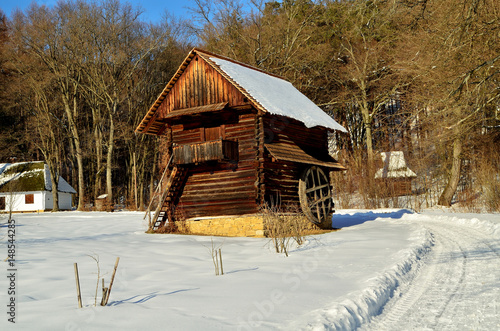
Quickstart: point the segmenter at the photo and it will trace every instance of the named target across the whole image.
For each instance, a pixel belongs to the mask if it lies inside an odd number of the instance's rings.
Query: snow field
[[[334,226],[343,226],[341,231],[309,237],[305,244],[292,250],[288,258],[274,252],[265,238],[231,238],[173,235],[145,235],[146,223],[142,220],[143,214],[134,212],[90,213],[69,212],[15,215],[17,224],[16,233],[18,280],[16,330],[97,330],[112,329],[135,330],[139,329],[204,330],[274,330],[278,329],[351,330],[373,320],[411,285],[436,243],[432,228],[420,225],[437,219],[444,224],[456,224],[494,235],[488,245],[498,250],[498,228],[500,220],[498,215],[461,215],[433,212],[422,215],[403,210],[344,210],[334,215]],[[97,277],[97,264],[89,255],[98,256],[102,274],[108,286],[115,259],[119,256],[120,260],[108,307],[93,307]],[[225,275],[215,277],[209,249],[213,241],[216,247],[221,247]],[[74,262],[78,263],[84,308],[77,309],[76,290],[73,268]],[[5,226],[0,233],[0,252],[6,252]],[[0,321],[0,330],[13,329],[5,316]],[[7,290],[7,279],[3,276],[0,280],[0,293]],[[99,284],[98,303],[102,296]]]

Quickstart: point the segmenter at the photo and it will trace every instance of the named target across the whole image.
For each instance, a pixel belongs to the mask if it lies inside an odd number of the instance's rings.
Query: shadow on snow
[[[114,301],[108,304],[108,306],[115,306],[127,303],[141,304],[159,296],[163,296],[175,294],[181,292],[196,290],[200,289],[198,288],[191,288],[189,289],[183,289],[170,292],[166,293],[158,293],[158,291],[153,292],[145,295],[138,295],[122,300]]]
[[[406,214],[412,214],[413,211],[406,209],[403,209],[390,212],[375,212],[371,211],[363,212],[359,212],[352,214],[333,214],[332,224],[333,228],[343,228],[357,225],[362,224],[366,222],[375,220],[378,218],[387,218],[398,219],[402,218]]]

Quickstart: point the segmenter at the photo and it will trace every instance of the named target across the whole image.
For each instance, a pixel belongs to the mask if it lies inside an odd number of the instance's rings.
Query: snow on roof
[[[63,177],[59,176],[58,187],[58,191],[61,192],[71,193],[75,194],[77,193],[76,191]],[[46,190],[51,191],[52,189],[51,176],[49,168],[47,164],[45,164],[45,186]]]
[[[406,177],[410,178],[412,177],[416,177],[416,175],[413,171],[408,168],[402,151],[395,151],[391,152],[380,152],[384,166],[378,170],[375,174],[375,178],[395,178]]]
[[[347,130],[299,91],[289,82],[285,80],[239,64],[216,57],[209,57],[216,64],[241,87],[245,90],[264,108],[271,114],[284,116],[295,119],[302,122],[309,128],[317,126],[321,126],[335,130],[347,132]]]
[[[50,178],[50,172],[48,166],[42,161],[38,161],[36,162],[31,162],[7,163],[0,164],[0,191],[7,191],[11,189],[9,187],[1,187],[10,182],[15,183],[13,190],[17,192],[38,191],[42,191],[44,190],[51,191],[52,186]],[[59,177],[58,192],[76,193],[75,189],[68,184],[62,177]]]
[[[0,166],[0,191],[4,192],[13,190],[16,191],[40,191],[44,185],[43,173],[41,171],[43,168],[43,162],[20,162],[18,163],[5,163]],[[8,183],[16,184],[13,186],[4,184]]]

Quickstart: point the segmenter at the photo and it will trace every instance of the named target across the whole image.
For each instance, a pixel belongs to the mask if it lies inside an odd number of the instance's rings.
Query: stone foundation
[[[260,215],[253,215],[230,216],[206,217],[188,219],[180,222],[176,222],[180,232],[188,234],[221,236],[228,236],[265,237],[264,232],[264,220]]]
[[[199,235],[223,236],[238,237],[266,237],[266,220],[269,216],[264,216],[261,214],[249,214],[251,215],[229,216],[205,217],[186,219],[188,220],[177,222],[178,229],[181,233]],[[312,233],[324,230],[331,230],[332,223],[330,217],[330,222],[325,222],[329,224],[322,224],[318,226],[308,221],[305,217],[301,217],[302,227],[306,233]],[[298,217],[282,214],[276,217],[282,218]]]

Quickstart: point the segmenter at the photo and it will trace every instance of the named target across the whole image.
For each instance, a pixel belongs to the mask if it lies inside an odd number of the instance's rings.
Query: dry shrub
[[[475,212],[473,213],[480,212],[481,210],[481,204],[479,200],[478,201],[479,195],[474,189],[468,187],[457,192],[457,201],[460,205],[461,208],[469,212]]]
[[[166,221],[164,225],[155,231],[157,233],[187,233],[184,220],[185,221],[187,217],[184,208],[182,208],[182,203],[173,208],[173,220]]]
[[[348,171],[349,172],[332,172],[332,181],[333,193],[334,199],[337,204],[337,207],[344,209],[354,208],[357,205],[355,199],[355,193],[357,190],[356,182],[353,178],[353,173]]]
[[[94,204],[93,204],[88,196],[84,196],[83,200],[83,204],[82,211],[95,211],[96,209]],[[74,200],[74,205],[77,206],[78,204],[78,199]]]
[[[340,171],[332,172],[332,191],[337,207],[342,209],[357,208],[368,208],[370,209],[382,207],[384,204],[381,199],[386,195],[385,190],[381,190],[380,185],[374,181],[374,174],[370,172],[367,166],[367,161],[361,152],[355,152],[351,154],[343,154],[338,156],[339,162],[347,167],[347,171]]]
[[[494,149],[486,153],[483,157],[479,158],[476,172],[477,176],[477,181],[480,186],[485,207],[488,212],[500,212],[500,153]]]
[[[103,204],[104,211],[109,212],[113,212],[115,209],[114,203],[107,198],[106,198]]]
[[[176,223],[174,222],[164,222],[166,223],[155,231],[153,232],[158,233],[164,234],[167,233],[179,233],[179,229]]]
[[[461,176],[454,201],[460,211],[473,212],[473,213],[484,212],[500,212],[500,152],[497,147],[500,142],[499,138],[495,139],[490,136],[486,135],[475,141],[473,146],[463,155],[464,159],[462,167]]]
[[[361,152],[355,152],[349,154],[345,153],[337,156],[340,163],[346,166],[347,171],[337,172],[331,172],[332,186],[332,191],[336,207],[341,209],[360,208],[374,209],[379,208],[408,208],[418,211],[424,208],[431,207],[437,201],[438,195],[434,196],[429,193],[436,192],[436,188],[432,186],[436,184],[433,172],[428,164],[422,164],[422,158],[416,157],[416,163],[410,157],[406,159],[408,166],[417,173],[417,178],[412,180],[411,194],[403,195],[395,188],[394,183],[387,180],[378,180],[374,178],[375,171],[383,166],[381,158],[375,155],[375,160],[374,169],[370,172],[367,166],[368,162]]]
[[[130,211],[135,211],[140,210],[140,208],[138,209],[135,202],[135,198],[133,197],[128,197],[125,202],[125,208]]]
[[[280,206],[270,204],[265,204],[260,209],[264,220],[267,237],[271,238],[271,242],[277,253],[283,253],[287,256],[294,241],[298,245],[303,244],[305,239],[306,225],[305,216],[297,205],[292,205],[286,206],[284,212]]]

